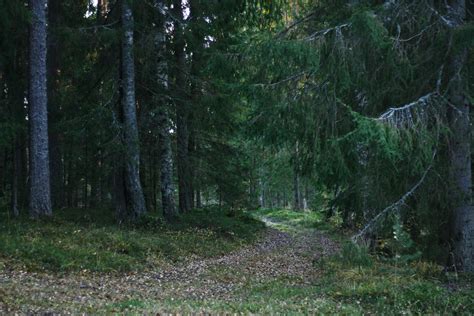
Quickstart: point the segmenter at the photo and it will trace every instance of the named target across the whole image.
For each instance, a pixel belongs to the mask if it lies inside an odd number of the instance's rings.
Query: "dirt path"
[[[265,236],[257,243],[221,257],[210,259],[195,258],[176,267],[165,267],[160,271],[151,271],[117,275],[111,274],[86,274],[76,273],[59,276],[55,274],[43,273],[29,273],[18,271],[0,273],[0,314],[16,312],[26,313],[33,312],[89,312],[101,310],[110,311],[113,306],[124,302],[168,300],[201,300],[215,299],[221,301],[244,300],[246,295],[241,291],[249,282],[253,284],[279,278],[290,278],[297,284],[308,284],[316,275],[312,262],[316,258],[333,253],[338,246],[322,233],[309,230],[298,234],[292,234],[268,228]],[[272,225],[267,220],[267,225]]]

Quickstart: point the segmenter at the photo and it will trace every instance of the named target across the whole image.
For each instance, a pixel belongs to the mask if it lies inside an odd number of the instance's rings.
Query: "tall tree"
[[[171,144],[169,108],[169,99],[155,95],[154,100],[157,110],[158,122],[160,158],[160,170],[162,210],[165,218],[171,219],[177,215],[177,212],[174,199],[173,166],[173,156]],[[164,91],[168,91],[168,69],[166,61],[166,12],[163,0],[155,0],[154,4],[156,9],[159,14],[159,20],[156,25],[155,44],[155,50],[157,58],[156,62],[157,66],[156,73],[157,86]]]
[[[29,0],[32,16],[30,34],[29,71],[29,114],[28,118],[30,123],[30,150],[29,154],[30,170],[30,215],[35,218],[41,216],[52,216],[50,189],[49,156],[48,137],[47,91],[47,20],[46,16],[47,0]]]
[[[132,218],[137,218],[146,213],[146,207],[139,172],[140,166],[139,139],[136,110],[135,89],[135,79],[134,56],[134,22],[132,10],[128,0],[121,0],[121,7],[122,36],[121,49],[121,94],[122,92],[121,106],[123,125],[123,137],[125,152],[125,170],[124,174],[125,194],[127,205],[131,214]]]
[[[468,50],[464,47],[460,48],[454,48],[454,53],[450,60],[451,72],[452,76],[450,86],[449,95],[450,101],[453,106],[450,110],[451,128],[452,133],[451,150],[451,164],[454,190],[453,195],[455,197],[454,214],[454,233],[456,264],[466,271],[474,272],[474,210],[472,204],[471,142],[470,109],[470,102],[465,91],[465,81],[462,76],[462,70],[466,62]],[[449,13],[449,27],[456,31],[456,29],[462,27],[466,18],[466,5],[465,0],[455,0],[450,2]]]
[[[62,207],[64,204],[63,172],[62,147],[60,143],[61,135],[61,131],[57,126],[60,119],[60,110],[58,93],[60,68],[60,42],[58,36],[58,29],[61,24],[61,0],[49,0],[48,7],[48,55],[47,59],[48,63],[48,73],[48,92],[49,131],[50,159],[51,181],[52,202],[53,208]]]
[[[173,0],[173,13],[175,21],[174,26],[174,52],[175,56],[174,79],[174,89],[175,93],[174,98],[176,106],[177,144],[177,158],[179,201],[179,208],[181,212],[186,212],[190,210],[192,206],[191,175],[190,170],[189,147],[189,134],[188,125],[189,113],[188,104],[186,98],[187,89],[186,66],[185,44],[184,31],[184,16],[182,2],[181,0]]]

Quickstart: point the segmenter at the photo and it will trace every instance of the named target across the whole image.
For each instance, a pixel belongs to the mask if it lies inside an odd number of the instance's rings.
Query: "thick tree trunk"
[[[175,77],[174,87],[175,93],[176,112],[177,120],[177,160],[178,178],[179,198],[179,206],[180,212],[186,212],[190,210],[192,205],[190,187],[191,189],[191,178],[189,162],[189,136],[188,125],[189,111],[185,96],[187,84],[185,74],[185,42],[183,34],[183,10],[181,0],[173,0],[174,8],[173,13],[176,20],[175,24],[174,37],[175,46],[174,48],[176,63],[174,71]]]
[[[474,272],[474,210],[472,204],[472,181],[470,137],[470,104],[465,92],[465,84],[461,74],[462,69],[466,61],[467,55],[467,49],[461,49],[452,57],[451,64],[451,68],[453,76],[451,79],[449,95],[450,102],[454,107],[451,114],[451,129],[452,133],[451,152],[451,169],[455,201],[454,212],[454,235],[456,264],[462,269],[469,272]],[[463,25],[466,14],[465,0],[456,0],[451,3],[452,17],[456,28]]]
[[[160,162],[160,184],[163,216],[168,220],[176,217],[177,213],[174,197],[173,168],[173,156],[171,144],[170,128],[171,124],[169,116],[170,109],[168,100],[155,96],[154,99],[157,110],[159,138]],[[168,90],[168,68],[166,62],[166,37],[165,33],[166,25],[166,18],[163,0],[154,0],[155,9],[160,12],[160,20],[157,26],[155,37],[155,50],[157,54],[157,85],[164,90]]]
[[[137,121],[135,98],[135,76],[133,47],[134,45],[133,40],[134,22],[131,8],[127,0],[121,0],[121,18],[123,31],[122,40],[122,56],[121,60],[122,82],[122,102],[121,100],[123,119],[123,136],[125,151],[125,181],[127,205],[133,218],[137,218],[146,213],[146,208],[145,201],[139,175],[140,163],[138,126]]]
[[[32,14],[30,37],[29,80],[29,108],[30,140],[30,215],[35,218],[42,216],[52,216],[50,189],[49,157],[48,136],[47,92],[47,79],[46,75],[47,65],[46,59],[47,51],[47,32],[46,9],[47,0],[30,0],[30,7]]]

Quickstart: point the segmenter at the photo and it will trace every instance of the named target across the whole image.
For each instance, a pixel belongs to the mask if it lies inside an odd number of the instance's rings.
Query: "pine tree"
[[[174,198],[173,165],[173,156],[171,144],[170,127],[170,111],[169,100],[155,95],[154,98],[155,105],[157,109],[159,137],[160,161],[160,170],[162,205],[163,214],[165,218],[170,219],[174,218],[177,214]],[[164,2],[160,0],[155,0],[154,5],[155,9],[159,14],[158,24],[156,22],[155,39],[156,71],[156,84],[163,92],[168,92],[169,82],[168,69],[166,59],[166,14]]]
[[[126,203],[132,218],[138,218],[146,213],[146,207],[139,173],[140,167],[140,156],[138,128],[136,112],[135,87],[135,76],[134,55],[133,51],[134,45],[134,22],[132,10],[127,0],[121,0],[121,7],[122,36],[121,49],[121,91],[122,95],[121,104],[122,117],[123,121],[123,138],[125,154],[125,167],[124,178]]]
[[[175,59],[174,74],[174,100],[176,107],[177,143],[177,158],[178,180],[179,202],[179,210],[183,213],[190,211],[192,207],[191,175],[190,170],[189,147],[189,132],[188,128],[189,112],[189,105],[186,101],[186,95],[188,92],[188,83],[185,75],[186,71],[185,40],[183,26],[184,22],[183,11],[184,9],[181,0],[174,0],[172,12],[175,18],[174,25],[174,55]]]
[[[50,190],[49,155],[48,137],[47,88],[47,63],[46,59],[47,51],[47,35],[46,0],[30,0],[30,5],[32,16],[30,35],[29,84],[29,113],[28,117],[30,125],[30,148],[29,155],[30,159],[29,163],[30,177],[30,215],[36,218],[42,216],[51,216],[52,212]]]

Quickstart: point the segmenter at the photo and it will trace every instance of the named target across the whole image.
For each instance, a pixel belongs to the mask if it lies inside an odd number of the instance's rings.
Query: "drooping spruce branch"
[[[421,97],[417,100],[408,104],[399,107],[391,108],[379,116],[376,120],[395,128],[413,128],[417,123],[426,124],[429,119],[436,110],[436,105],[439,104],[441,97],[438,92],[431,92]]]
[[[319,30],[304,38],[305,41],[313,41],[321,37],[323,37],[330,33],[334,31],[336,32],[340,32],[342,29],[350,27],[353,24],[349,23],[345,23],[336,26],[321,30]]]
[[[354,242],[357,242],[360,238],[375,230],[378,223],[383,219],[391,212],[397,212],[397,214],[406,203],[407,199],[411,197],[418,189],[424,182],[429,172],[432,168],[433,164],[430,164],[424,172],[422,176],[417,183],[398,200],[384,209],[366,224],[363,229],[362,229],[350,239]],[[436,154],[436,150],[433,154],[433,161]]]

